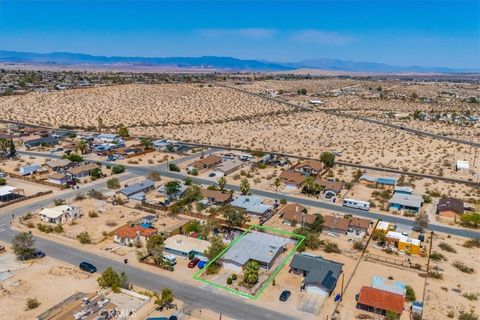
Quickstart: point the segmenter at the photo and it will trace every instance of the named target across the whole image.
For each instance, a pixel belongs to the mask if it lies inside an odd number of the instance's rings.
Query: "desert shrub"
[[[328,253],[341,253],[341,251],[337,244],[334,242],[327,242],[324,247],[324,251]]]
[[[62,226],[63,225],[57,225],[53,228],[53,232],[58,233],[62,233],[64,230]]]
[[[114,166],[113,166],[111,170],[112,172],[112,174],[119,174],[125,172],[125,167],[121,165],[116,165]]]
[[[119,178],[112,178],[108,180],[107,180],[106,184],[109,189],[116,189],[120,188],[120,183],[118,179]]]
[[[354,241],[353,244],[353,249],[360,251],[362,251],[364,249],[364,245],[362,241]]]
[[[287,204],[287,200],[283,198],[281,199],[280,200],[280,204],[285,205]]]
[[[54,201],[54,205],[57,206],[63,205],[67,202],[63,199],[55,199]]]
[[[435,251],[431,254],[430,255],[430,259],[435,260],[433,261],[447,260],[444,255],[438,252],[435,252]]]
[[[416,300],[416,295],[414,290],[411,286],[407,285],[406,288],[406,296],[405,294],[406,301],[411,302]]]
[[[437,271],[429,271],[428,274],[429,277],[435,279],[439,279],[439,280],[443,279],[443,274],[442,274]]]
[[[474,273],[474,269],[465,265],[463,262],[459,261],[455,261],[452,265],[462,272],[470,274]]]
[[[100,200],[104,200],[105,198],[102,192],[101,192],[97,190],[93,189],[88,192],[88,196],[95,199]]]
[[[480,248],[480,238],[472,238],[474,239],[470,239],[464,242],[463,246],[467,248]]]
[[[98,213],[95,211],[90,211],[88,214],[89,217],[92,218],[96,218],[98,217]]]
[[[112,227],[116,226],[117,224],[117,222],[113,220],[107,220],[105,223],[107,226]]]
[[[53,227],[49,225],[43,225],[45,224],[38,223],[37,225],[37,229],[42,232],[49,233],[53,232]]]
[[[26,303],[26,309],[29,310],[35,309],[40,306],[40,303],[37,298],[27,298]]]
[[[231,280],[237,280],[238,276],[236,274],[232,274],[231,278],[233,279]]]
[[[169,163],[169,171],[180,172],[180,168],[175,164],[171,163],[170,165]]]
[[[478,294],[476,293],[463,293],[463,295],[462,296],[467,299],[471,301],[477,301],[478,299]]]
[[[90,244],[91,242],[91,238],[88,232],[86,231],[83,232],[77,235],[78,240],[79,238],[80,243],[85,244]]]
[[[439,247],[443,250],[448,252],[455,253],[457,252],[451,245],[445,242],[441,242],[439,245]]]
[[[6,185],[6,179],[2,178],[0,178],[0,185]]]
[[[227,285],[231,285],[233,282],[232,278],[228,277],[230,278],[227,278]]]
[[[86,199],[85,195],[83,193],[79,193],[81,194],[78,194],[75,198],[76,201],[80,201]]]
[[[475,314],[473,310],[468,311],[470,312],[460,311],[460,316],[459,314],[458,320],[477,320],[479,319],[478,315]]]

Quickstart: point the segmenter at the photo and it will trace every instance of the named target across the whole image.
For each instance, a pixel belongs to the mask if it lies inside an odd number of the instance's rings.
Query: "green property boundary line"
[[[231,242],[228,246],[213,259],[202,269],[198,271],[194,276],[193,279],[203,283],[217,288],[222,289],[234,294],[254,300],[257,300],[264,291],[269,285],[284,266],[292,257],[298,249],[305,239],[305,236],[297,234],[287,231],[275,228],[268,227],[259,225],[252,225],[238,237]],[[208,267],[212,264],[216,262],[222,256],[238,241],[248,233],[252,231],[252,229],[270,231],[284,236],[288,236],[291,238],[296,238],[299,240],[295,247],[279,265],[270,276],[263,284],[258,291],[256,295],[253,295],[235,290],[224,285],[223,286],[217,283],[201,278],[202,275],[206,272]]]

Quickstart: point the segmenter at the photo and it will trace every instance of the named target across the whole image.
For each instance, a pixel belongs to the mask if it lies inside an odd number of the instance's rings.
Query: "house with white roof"
[[[39,213],[39,215],[42,221],[50,223],[58,224],[60,225],[65,223],[70,220],[73,220],[80,217],[80,208],[72,206],[66,205],[61,205],[55,207],[42,209]]]
[[[232,206],[245,209],[246,213],[259,216],[268,216],[273,209],[273,205],[268,204],[264,204],[264,199],[260,197],[252,195],[241,195],[234,199],[231,203]]]

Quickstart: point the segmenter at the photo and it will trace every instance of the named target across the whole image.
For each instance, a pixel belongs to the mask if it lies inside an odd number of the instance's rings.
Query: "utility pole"
[[[341,292],[340,301],[343,301],[344,287],[344,274],[342,271],[342,279],[341,288]]]

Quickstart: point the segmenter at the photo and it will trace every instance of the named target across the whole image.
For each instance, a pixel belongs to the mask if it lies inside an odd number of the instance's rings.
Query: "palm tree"
[[[85,141],[83,140],[79,140],[76,145],[77,149],[79,150],[81,154],[84,154],[87,148],[87,145]]]
[[[252,285],[258,282],[259,276],[259,266],[258,262],[251,260],[247,263],[244,273],[243,281],[248,284]]]
[[[307,177],[306,177],[303,184],[303,188],[305,192],[309,194],[313,192],[315,188],[315,184],[314,177],[310,176],[309,176]]]
[[[100,117],[98,117],[97,120],[98,125],[98,129],[99,133],[101,133],[103,125],[103,119]]]
[[[248,180],[245,178],[241,180],[240,188],[242,195],[247,195],[250,189],[250,186]]]
[[[225,177],[221,177],[218,179],[218,183],[220,190],[221,191],[223,192],[227,182]]]
[[[275,187],[276,194],[276,198],[278,198],[278,190],[281,185],[282,182],[280,178],[278,177],[274,180],[273,184]]]

